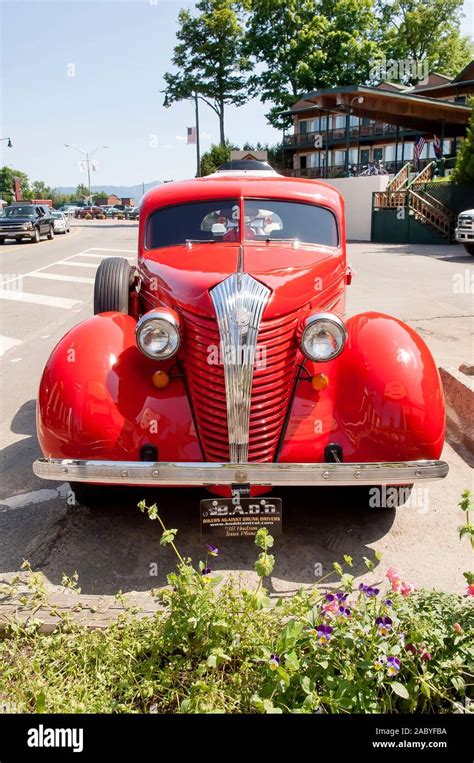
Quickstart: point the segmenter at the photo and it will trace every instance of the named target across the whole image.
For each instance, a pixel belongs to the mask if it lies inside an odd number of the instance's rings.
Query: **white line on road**
[[[104,248],[100,247],[89,247],[91,248],[86,251],[91,251],[118,252],[126,252],[130,253],[137,254],[137,250],[123,249]]]
[[[53,273],[37,272],[28,277],[40,278],[50,280],[54,280],[68,282],[93,284],[95,279],[84,277],[79,276],[77,277],[73,276],[63,275]]]
[[[64,265],[76,267],[94,268],[98,268],[98,267],[100,263],[92,263],[74,262],[66,260],[62,260],[54,264],[57,265]]]
[[[1,280],[2,286],[17,280],[20,278],[24,278],[32,276],[39,272],[44,271],[60,263],[63,264],[76,257],[89,252],[89,249],[80,252],[72,255],[59,261],[52,262],[42,267],[26,273],[19,273],[9,279]]]
[[[5,336],[0,336],[0,357],[4,354],[9,350],[17,345],[21,344],[21,340],[16,339]]]
[[[0,514],[10,510],[20,509],[32,504],[38,504],[55,499],[59,497],[63,497],[68,494],[70,487],[68,483],[62,483],[57,489],[42,489],[4,499],[0,499]]]
[[[36,304],[60,308],[68,309],[82,302],[81,300],[76,300],[24,292],[12,291],[0,289],[0,299]]]

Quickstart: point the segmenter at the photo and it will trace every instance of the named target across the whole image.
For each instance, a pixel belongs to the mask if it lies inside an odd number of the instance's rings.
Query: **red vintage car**
[[[353,277],[346,261],[344,202],[337,190],[321,182],[277,176],[268,166],[231,164],[210,177],[166,184],[148,191],[141,204],[137,266],[120,257],[104,259],[96,275],[93,316],[75,327],[56,345],[46,365],[39,390],[38,435],[44,458],[35,461],[34,472],[43,479],[69,481],[83,503],[96,485],[205,486],[219,496],[254,496],[285,485],[404,485],[445,477],[449,466],[439,460],[446,430],[443,393],[436,364],[422,338],[400,319],[376,312],[365,312],[344,320],[345,292]]]

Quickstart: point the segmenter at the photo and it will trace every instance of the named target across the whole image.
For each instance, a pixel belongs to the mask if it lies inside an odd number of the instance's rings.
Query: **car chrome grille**
[[[298,313],[279,318],[261,321],[257,341],[257,352],[251,391],[249,427],[248,462],[274,460],[295,377],[297,353],[296,332]],[[228,461],[230,457],[225,376],[222,361],[217,364],[207,362],[215,356],[216,348],[220,348],[220,336],[217,320],[207,318],[185,311],[183,315],[185,321],[186,343],[186,377],[198,430],[206,461]],[[214,355],[209,356],[210,348]]]

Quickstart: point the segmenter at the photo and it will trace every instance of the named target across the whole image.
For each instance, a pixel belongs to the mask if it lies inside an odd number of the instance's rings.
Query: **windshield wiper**
[[[268,237],[265,239],[265,243],[273,242],[292,243],[293,243],[296,248],[299,245],[300,241],[298,238],[272,238]]]
[[[192,246],[193,243],[216,243],[217,239],[209,239],[205,240],[199,239],[186,239],[184,243],[188,246]]]

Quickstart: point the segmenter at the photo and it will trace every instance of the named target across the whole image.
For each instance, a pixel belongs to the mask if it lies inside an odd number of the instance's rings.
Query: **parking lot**
[[[51,586],[60,586],[62,574],[77,571],[83,593],[103,595],[124,591],[146,591],[164,584],[175,562],[171,552],[159,546],[159,528],[144,517],[135,506],[146,493],[137,490],[120,500],[114,495],[96,510],[68,505],[64,496],[68,486],[42,482],[32,474],[31,464],[40,454],[35,432],[35,401],[42,368],[54,345],[68,329],[91,314],[94,274],[104,257],[123,256],[133,262],[136,250],[137,223],[108,220],[75,223],[70,234],[36,244],[7,243],[0,252],[2,285],[0,292],[2,316],[0,338],[2,402],[1,406],[2,480],[0,503],[0,580],[11,578],[25,558],[45,575]],[[472,486],[472,472],[468,463],[447,442],[443,456],[450,466],[449,477],[416,490],[410,503],[394,511],[361,508],[353,489],[286,489],[278,492],[283,499],[283,534],[275,543],[276,566],[270,583],[273,593],[292,592],[302,585],[312,584],[346,553],[354,558],[356,576],[364,575],[363,555],[378,565],[380,580],[388,566],[396,566],[414,585],[463,592],[463,571],[471,567],[469,544],[458,540],[457,529],[463,518],[457,507],[462,489]],[[438,365],[456,366],[472,358],[472,258],[459,246],[438,247],[370,244],[350,244],[348,258],[357,274],[349,290],[348,315],[372,308],[398,316],[418,330],[432,350]],[[169,526],[177,528],[179,549],[197,561],[202,554],[198,510],[204,490],[149,490],[146,501],[157,502]],[[246,578],[253,575],[255,548],[249,540],[222,543],[217,568]],[[379,565],[374,555],[377,550],[384,555]]]

